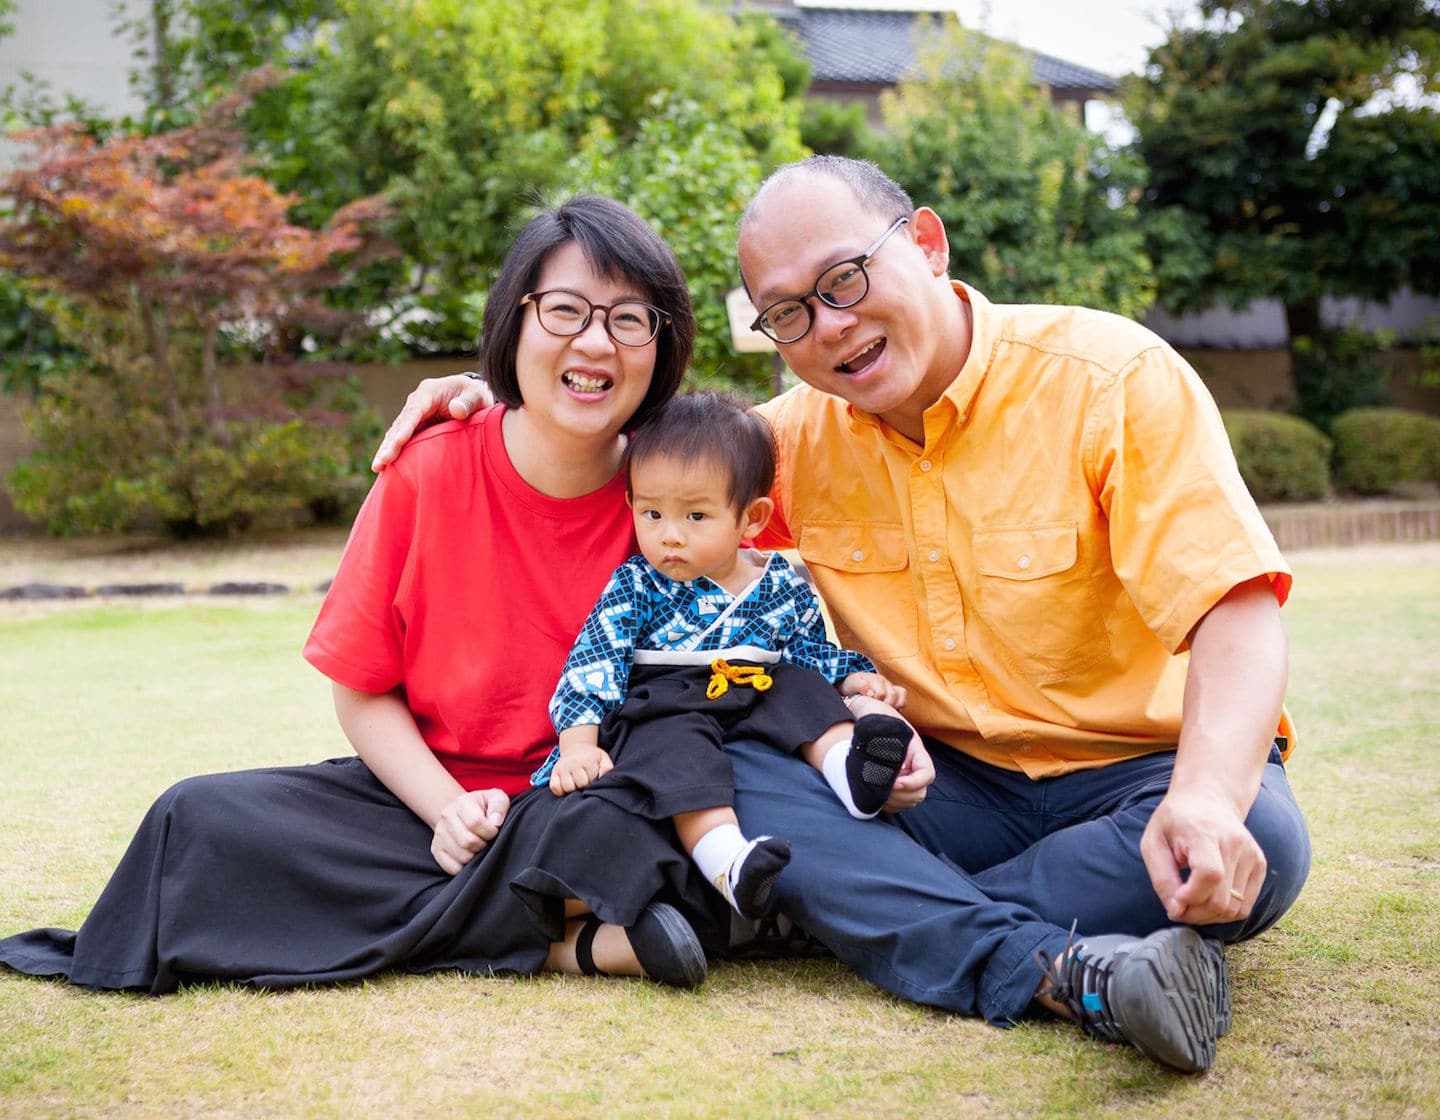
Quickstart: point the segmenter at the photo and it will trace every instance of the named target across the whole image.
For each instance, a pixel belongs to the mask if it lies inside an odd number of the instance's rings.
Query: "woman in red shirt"
[[[213,775],[182,781],[158,799],[80,931],[36,930],[0,941],[0,964],[93,987],[171,991],[187,980],[226,979],[269,988],[352,979],[388,969],[536,972],[544,968],[639,975],[689,987],[705,977],[704,947],[722,948],[728,920],[667,830],[593,799],[557,798],[527,781],[555,740],[545,707],[571,643],[613,568],[636,550],[620,467],[627,431],[675,393],[690,357],[695,325],[684,278],[672,252],[642,220],[612,200],[582,195],[534,218],[519,235],[489,293],[482,331],[482,368],[499,403],[469,418],[429,428],[382,474],[361,510],[304,655],[332,680],[337,714],[357,756],[309,766]]]

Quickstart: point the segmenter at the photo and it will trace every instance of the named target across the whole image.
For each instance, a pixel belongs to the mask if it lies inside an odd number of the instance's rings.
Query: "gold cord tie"
[[[707,687],[706,695],[709,700],[718,699],[728,691],[731,683],[740,686],[749,686],[760,692],[770,689],[774,679],[760,666],[732,666],[723,659],[716,659],[711,663],[712,675]]]

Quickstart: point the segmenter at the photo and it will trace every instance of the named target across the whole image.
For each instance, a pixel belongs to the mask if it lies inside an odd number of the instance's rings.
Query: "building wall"
[[[12,18],[14,33],[0,40],[0,89],[13,85],[23,87],[23,76],[28,74],[46,84],[54,100],[61,101],[70,93],[100,108],[107,116],[137,115],[143,107],[128,86],[133,45],[119,28],[132,12],[144,11],[142,0],[20,0]],[[12,142],[0,137],[0,172],[14,165],[19,148]]]
[[[1172,317],[1158,307],[1150,309],[1144,323],[1174,346],[1243,349],[1285,348],[1288,336],[1282,304],[1277,300],[1259,300],[1238,311],[1219,304],[1201,312]],[[1440,300],[1419,295],[1404,287],[1383,305],[1351,299],[1323,299],[1321,305],[1322,320],[1331,326],[1354,325],[1370,330],[1394,331],[1399,341],[1412,342],[1440,336]]]

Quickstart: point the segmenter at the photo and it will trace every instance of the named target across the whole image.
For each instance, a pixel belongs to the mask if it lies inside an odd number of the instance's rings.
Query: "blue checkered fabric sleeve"
[[[643,574],[650,569],[641,557],[633,557],[615,570],[575,641],[549,705],[551,720],[557,730],[580,725],[601,723],[605,715],[624,701],[640,624],[644,616],[647,587]]]
[[[850,673],[877,671],[873,662],[863,654],[842,648],[829,641],[819,601],[809,584],[786,563],[783,568],[767,568],[767,575],[773,572],[787,584],[790,598],[795,610],[795,633],[781,649],[781,660],[817,672],[837,686]]]

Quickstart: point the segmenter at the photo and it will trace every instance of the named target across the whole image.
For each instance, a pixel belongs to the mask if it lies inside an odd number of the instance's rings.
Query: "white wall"
[[[57,99],[69,92],[97,105],[108,115],[119,116],[138,113],[142,106],[129,90],[128,72],[131,65],[132,43],[118,31],[118,25],[125,16],[116,15],[116,0],[20,0],[13,16],[14,33],[0,40],[0,88],[19,83],[23,71],[47,82]],[[121,0],[122,11],[138,13],[147,10],[142,0]],[[0,166],[7,166],[13,159],[13,149],[0,148]]]
[[[1145,324],[1173,345],[1181,347],[1209,347],[1228,349],[1285,348],[1288,340],[1283,308],[1278,300],[1260,300],[1237,312],[1218,304],[1202,312],[1173,317],[1154,307],[1146,315]],[[1440,300],[1416,294],[1404,287],[1385,304],[1365,303],[1351,299],[1323,299],[1321,305],[1322,320],[1331,326],[1354,325],[1371,330],[1385,329],[1396,333],[1400,342],[1412,342],[1440,335]]]

